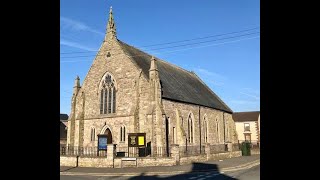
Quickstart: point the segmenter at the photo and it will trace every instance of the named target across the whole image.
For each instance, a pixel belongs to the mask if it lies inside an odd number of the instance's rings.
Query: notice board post
[[[129,153],[129,148],[132,147],[138,147],[139,152],[139,156],[145,156],[147,155],[146,146],[146,133],[128,133],[128,151]]]
[[[98,136],[98,143],[97,156],[99,156],[99,151],[107,151],[107,135],[103,134],[96,135]]]

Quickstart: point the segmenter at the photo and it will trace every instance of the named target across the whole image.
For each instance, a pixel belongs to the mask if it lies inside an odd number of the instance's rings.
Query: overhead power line
[[[142,48],[147,47],[158,46],[172,44],[178,43],[191,41],[205,39],[209,38],[222,36],[234,34],[238,33],[245,32],[261,28],[259,26],[254,28],[242,30],[241,31],[237,31],[221,34],[212,35],[203,37],[196,38],[183,40],[169,42],[156,44],[151,45],[139,46],[136,48]],[[63,52],[59,54],[76,54],[85,53],[89,53],[98,52],[96,51],[81,51],[77,52]]]
[[[193,43],[178,45],[174,46],[166,47],[159,48],[149,49],[150,51],[155,50],[168,49],[172,48],[188,46],[200,44],[211,42],[223,40],[228,39],[236,38],[250,35],[255,34],[261,33],[259,32],[253,32],[255,33],[251,33],[240,35],[229,37],[224,38],[216,39],[205,41]],[[93,57],[97,55],[85,55],[83,56],[75,56],[59,57],[62,58],[71,58],[88,57]],[[99,56],[98,54],[97,56]]]
[[[230,41],[228,41],[220,43],[212,44],[201,46],[192,47],[183,49],[179,49],[171,51],[166,51],[159,53],[154,53],[157,54],[165,54],[181,51],[192,49],[201,48],[206,47],[219,45],[231,43],[237,42],[250,39],[254,39],[259,37],[261,36],[253,36],[255,37],[246,38]],[[91,60],[68,60],[66,61],[60,61],[61,63],[76,62],[84,62],[93,61]],[[66,57],[64,58],[69,58],[86,57],[91,57],[89,56],[78,56],[76,57]],[[106,54],[101,54],[103,55],[93,55],[96,56],[103,56]],[[136,57],[141,55],[137,55],[135,56],[128,56],[131,57]],[[118,54],[113,54],[115,55],[119,55],[120,53]]]
[[[179,47],[187,46],[192,45],[201,44],[210,42],[222,40],[236,38],[249,35],[261,33],[259,32],[253,32],[255,33],[251,33],[235,36],[229,37],[217,39],[205,41],[194,43],[185,44],[173,46],[166,47],[160,48],[148,49],[151,50],[156,50],[165,49]]]

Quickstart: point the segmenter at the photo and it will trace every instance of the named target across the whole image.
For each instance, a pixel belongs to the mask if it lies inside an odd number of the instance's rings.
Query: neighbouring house
[[[79,77],[77,76],[74,83],[71,104],[71,111],[68,121],[68,128],[67,143],[68,147],[87,147],[95,149],[98,145],[98,135],[107,135],[106,144],[116,144],[117,150],[121,148],[126,150],[128,146],[128,133],[145,133],[145,144],[150,147],[151,153],[163,151],[163,147],[168,152],[172,145],[178,145],[184,148],[188,146],[196,147],[204,151],[204,144],[225,146],[227,142],[234,143],[238,142],[235,130],[235,124],[232,118],[232,110],[194,73],[150,55],[118,39],[112,9],[110,9],[107,31],[100,48],[81,86]]]
[[[67,129],[68,119],[68,115],[66,114],[60,114],[60,145],[62,144],[66,144],[67,142]]]
[[[237,112],[233,113],[233,120],[235,121],[237,133],[238,135],[238,139],[240,142],[247,141],[251,142],[254,144],[259,144],[260,142],[260,111],[252,111],[250,112]]]

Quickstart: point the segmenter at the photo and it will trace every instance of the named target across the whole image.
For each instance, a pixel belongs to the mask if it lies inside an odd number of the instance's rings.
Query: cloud
[[[64,39],[60,39],[60,45],[63,45],[71,47],[80,49],[88,51],[97,51],[97,48],[93,48],[85,46],[75,42],[69,41]]]
[[[68,18],[61,16],[60,17],[60,26],[63,28],[72,29],[70,30],[77,31],[85,31],[94,33],[100,35],[104,36],[106,34],[104,33],[99,31],[93,28],[92,28],[85,24],[79,21],[78,21]]]

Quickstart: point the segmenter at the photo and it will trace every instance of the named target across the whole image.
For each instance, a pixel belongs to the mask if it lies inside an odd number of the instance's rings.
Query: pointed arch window
[[[208,143],[208,126],[206,117],[204,117],[204,137],[205,143]]]
[[[188,118],[188,141],[189,143],[193,143],[193,121],[191,117],[191,113]]]
[[[120,129],[120,140],[121,142],[125,142],[126,130],[125,126],[121,126]]]
[[[91,128],[91,141],[95,141],[95,128]]]
[[[109,74],[107,74],[102,81],[101,89],[100,94],[100,114],[106,114],[115,113],[116,111],[116,94],[115,81],[113,77]]]
[[[216,136],[217,140],[217,144],[218,143],[220,142],[220,138],[218,137],[220,137],[219,128],[219,122],[217,118],[216,120],[216,130],[217,138]]]
[[[229,139],[229,132],[228,123],[227,119],[225,123],[226,131],[226,140],[228,143]]]

